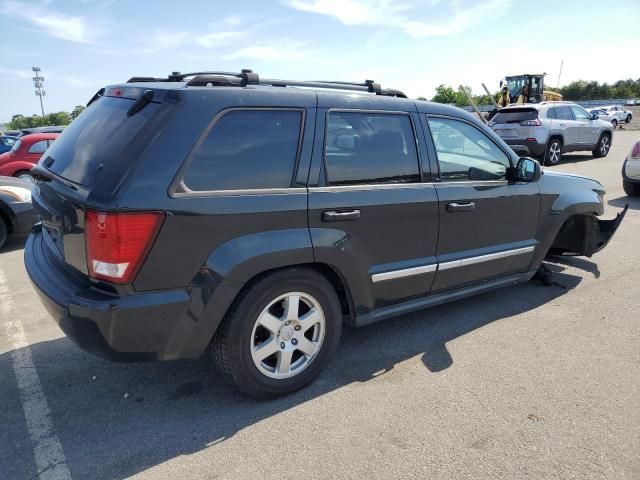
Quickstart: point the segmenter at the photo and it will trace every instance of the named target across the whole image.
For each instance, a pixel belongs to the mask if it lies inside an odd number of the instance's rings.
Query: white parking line
[[[7,336],[13,350],[11,354],[14,371],[21,396],[27,428],[32,441],[35,461],[39,480],[70,480],[71,476],[61,444],[55,432],[50,416],[50,412],[21,322],[16,319],[4,323]],[[0,264],[0,318],[7,320],[14,317],[14,305],[4,271]]]

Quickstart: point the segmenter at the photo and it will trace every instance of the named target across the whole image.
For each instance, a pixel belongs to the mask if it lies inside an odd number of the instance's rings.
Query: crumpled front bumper
[[[573,217],[563,225],[554,242],[549,253],[551,254],[573,256],[585,256],[589,257],[605,248],[619,227],[627,212],[629,204],[627,204],[622,211],[617,214],[615,218],[608,220],[603,220],[594,216],[582,215],[577,215]]]

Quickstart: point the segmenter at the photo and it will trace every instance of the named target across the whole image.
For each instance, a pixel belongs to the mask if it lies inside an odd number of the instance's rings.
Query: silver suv
[[[571,102],[542,102],[538,104],[510,105],[500,110],[489,122],[489,126],[517,153],[539,157],[543,164],[556,164],[560,162],[562,153],[577,151],[591,151],[594,158],[606,157],[612,144],[613,128],[610,122],[598,119],[597,115],[588,113],[585,109]]]

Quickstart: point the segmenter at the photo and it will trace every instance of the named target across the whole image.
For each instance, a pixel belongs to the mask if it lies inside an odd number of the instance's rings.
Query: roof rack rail
[[[383,89],[380,84],[372,80],[366,80],[362,83],[338,81],[306,81],[271,79],[263,79],[256,73],[248,69],[244,69],[240,72],[209,71],[188,73],[173,72],[166,78],[142,77],[133,77],[126,83],[139,82],[183,82],[189,77],[194,77],[188,81],[185,86],[236,86],[259,85],[268,85],[278,87],[286,87],[290,86],[299,87],[332,89],[368,92],[378,95],[408,98],[401,90],[389,89]],[[234,82],[233,78],[239,79]]]

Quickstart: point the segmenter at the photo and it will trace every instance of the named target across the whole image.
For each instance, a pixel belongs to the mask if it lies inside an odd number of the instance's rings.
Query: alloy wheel
[[[605,135],[601,138],[600,143],[600,152],[602,156],[606,156],[610,148],[609,137]]]
[[[561,155],[561,148],[559,143],[557,142],[552,142],[549,148],[549,160],[551,164],[556,164],[560,161]]]
[[[300,292],[290,292],[280,296],[269,303],[258,316],[254,325],[251,337],[251,354],[254,364],[260,373],[268,377],[276,379],[283,379],[290,378],[300,373],[308,367],[321,349],[325,334],[325,316],[320,304],[315,298],[308,294]]]

